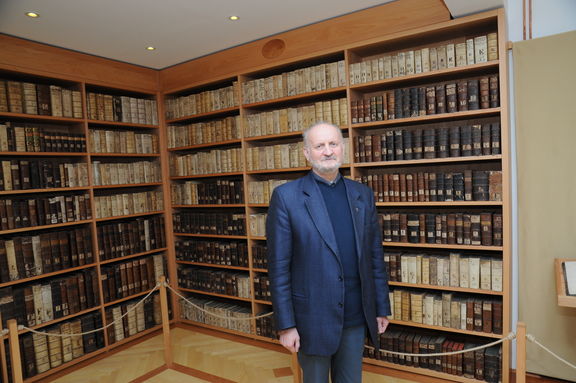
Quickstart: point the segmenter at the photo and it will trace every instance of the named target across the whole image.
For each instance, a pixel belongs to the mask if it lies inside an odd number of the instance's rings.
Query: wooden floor
[[[274,351],[182,328],[175,328],[171,330],[174,362],[185,367],[176,370],[168,369],[144,380],[138,378],[163,365],[163,335],[156,336],[52,381],[58,383],[126,383],[136,380],[147,383],[195,383],[199,382],[240,383],[292,383],[293,379],[290,367],[291,359],[289,354]],[[412,383],[410,381],[364,372],[363,383]]]

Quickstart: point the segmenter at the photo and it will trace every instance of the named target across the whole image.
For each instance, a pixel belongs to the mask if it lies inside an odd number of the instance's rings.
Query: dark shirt
[[[325,202],[333,228],[336,240],[343,271],[343,275],[345,286],[344,317],[344,328],[362,325],[364,322],[364,316],[362,308],[362,300],[360,279],[358,269],[358,256],[356,246],[356,240],[354,232],[353,220],[346,190],[345,182],[339,173],[335,180],[330,182],[313,173]]]

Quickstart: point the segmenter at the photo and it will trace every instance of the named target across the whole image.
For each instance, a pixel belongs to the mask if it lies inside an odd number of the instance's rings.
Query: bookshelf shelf
[[[390,323],[394,324],[398,324],[406,326],[438,330],[449,332],[464,334],[478,336],[483,337],[494,338],[498,339],[503,337],[501,334],[488,333],[480,332],[476,331],[464,330],[453,328],[438,326],[422,324],[422,323],[411,322],[396,320],[390,320]]]
[[[245,298],[241,297],[222,294],[200,290],[190,289],[179,287],[180,290],[183,291],[199,294],[212,296],[230,299],[248,302],[252,301],[251,300],[250,298]]]
[[[449,77],[450,78],[462,74],[474,74],[478,72],[483,72],[489,69],[497,69],[499,64],[498,60],[459,67],[432,71],[417,74],[401,76],[383,80],[367,82],[359,84],[350,85],[350,89],[366,92],[382,89],[389,85],[399,86],[402,84],[407,84],[417,82],[415,81],[424,79],[428,80],[435,81],[439,78]],[[419,84],[422,81],[418,81]]]
[[[79,157],[85,157],[89,153],[83,152],[0,152],[0,156],[22,156],[29,157],[27,156],[40,157]]]
[[[162,214],[164,212],[162,211],[153,211],[151,212],[146,212],[127,215],[99,218],[95,219],[96,222],[104,222],[122,219],[147,216]]]
[[[365,168],[388,167],[398,166],[415,165],[425,165],[449,163],[458,163],[488,161],[500,161],[503,157],[500,155],[491,155],[489,156],[475,156],[459,157],[439,158],[433,159],[413,160],[374,162],[357,163],[353,165],[356,168]]]
[[[431,285],[422,284],[418,284],[403,282],[389,281],[389,286],[395,286],[415,288],[430,290],[435,290],[450,291],[468,293],[477,294],[492,295],[499,296],[503,295],[503,292],[497,291],[477,289],[447,286]]]
[[[247,171],[246,174],[259,174],[280,173],[286,173],[301,172],[308,171],[312,168],[308,167],[300,167],[296,168],[291,168],[275,169],[271,169],[257,170]]]
[[[444,202],[376,202],[376,207],[401,207],[405,206],[410,207],[410,206],[425,207],[442,207],[465,206],[502,206],[502,201],[446,201]]]
[[[171,176],[170,179],[173,180],[184,180],[188,179],[209,178],[223,177],[234,176],[239,176],[243,174],[242,172],[231,172],[227,173],[223,173],[205,174],[192,175],[182,176]]]
[[[247,239],[247,236],[243,235],[227,235],[205,234],[198,234],[184,233],[180,233],[174,232],[175,237],[176,236],[188,237],[209,238],[213,238],[234,239]]]
[[[467,118],[478,118],[496,116],[501,113],[501,107],[493,108],[473,110],[439,114],[421,116],[417,117],[403,118],[362,123],[351,124],[351,129],[359,129],[402,125],[429,122],[439,122],[464,119]]]
[[[113,121],[97,120],[86,120],[90,126],[107,126],[121,128],[128,128],[151,129],[158,129],[157,125],[140,124],[134,123],[130,123]]]
[[[41,323],[31,327],[30,328],[34,330],[38,330],[42,328],[48,327],[52,325],[78,317],[95,311],[99,309],[101,305],[95,305],[97,306],[80,311],[76,313],[46,322]],[[30,330],[22,329],[17,333],[22,334],[26,333]]]
[[[106,302],[102,305],[105,307],[109,307],[132,299],[142,297],[148,294],[153,289],[151,288],[144,291],[130,295],[129,296],[114,300],[109,302]],[[157,282],[151,282],[154,284]]]
[[[91,263],[85,265],[74,267],[64,269],[48,273],[46,273],[32,277],[24,278],[8,282],[0,283],[0,288],[15,285],[22,283],[34,281],[44,279],[55,276],[65,274],[76,271],[91,268],[96,266],[96,263]]]
[[[240,107],[231,107],[217,110],[210,112],[193,115],[185,116],[179,118],[173,119],[167,119],[166,122],[168,124],[180,123],[185,122],[196,120],[200,120],[208,118],[214,118],[223,117],[239,113]]]
[[[208,267],[211,267],[225,269],[236,270],[249,271],[250,269],[251,268],[239,266],[234,266],[218,264],[208,263],[195,262],[191,261],[176,260],[176,264],[189,265]]]
[[[179,147],[170,148],[166,149],[170,152],[186,151],[207,148],[217,147],[224,146],[237,145],[241,143],[241,139],[236,139],[232,140],[222,141],[205,143]]]
[[[92,220],[81,220],[77,221],[56,224],[48,225],[36,226],[32,226],[15,229],[0,231],[0,235],[5,235],[9,234],[25,232],[37,230],[44,230],[56,228],[66,227],[86,224],[92,222]]]
[[[245,204],[196,204],[192,205],[172,205],[173,208],[226,208],[244,208]]]
[[[122,257],[115,258],[103,260],[99,261],[100,265],[103,265],[113,263],[130,259],[143,256],[165,251],[168,249],[166,247],[161,247],[163,248],[159,248],[143,252],[133,254]]]
[[[305,102],[309,100],[315,100],[324,96],[331,96],[344,95],[346,91],[346,87],[336,87],[330,89],[291,96],[269,100],[255,103],[243,104],[242,106],[244,109],[269,107],[286,105],[288,103],[297,101],[300,102]]]
[[[144,183],[126,184],[104,185],[97,185],[93,186],[93,189],[100,189],[119,188],[134,188],[138,187],[157,186],[161,186],[164,184],[161,182],[152,182],[150,183]]]
[[[498,246],[476,246],[468,245],[446,244],[438,244],[416,243],[392,242],[383,242],[384,246],[404,247],[425,248],[447,249],[464,250],[471,250],[494,251],[502,251],[504,247]]]
[[[156,158],[160,157],[160,154],[156,153],[90,153],[88,154],[92,157],[149,157]]]
[[[269,135],[253,136],[249,137],[245,137],[244,140],[246,142],[252,142],[263,141],[279,139],[288,138],[299,138],[302,136],[302,132],[289,132],[287,133],[275,134]]]
[[[8,112],[0,112],[0,117],[5,118],[25,119],[30,121],[51,122],[74,123],[81,123],[85,121],[83,119],[53,116],[43,115],[28,114]]]
[[[68,192],[89,190],[89,187],[67,187],[65,188],[58,188],[36,189],[15,190],[5,191],[0,191],[0,195],[14,195],[27,194],[50,193]]]

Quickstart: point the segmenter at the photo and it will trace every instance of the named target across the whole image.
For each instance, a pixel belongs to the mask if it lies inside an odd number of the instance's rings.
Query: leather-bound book
[[[9,111],[13,113],[24,113],[23,104],[23,92],[22,83],[18,81],[7,81],[7,91]]]
[[[499,80],[497,75],[491,75],[493,76],[489,76],[489,85],[490,103],[490,107],[492,108],[496,108],[500,106],[499,89]]]
[[[478,79],[469,79],[468,82],[468,110],[476,110],[480,108],[479,86],[479,82]]]
[[[484,379],[489,383],[497,383],[501,381],[501,349],[499,345],[495,345],[486,349],[484,355]]]
[[[445,85],[446,99],[446,112],[449,113],[453,113],[458,111],[458,96],[456,83],[450,83]]]
[[[501,213],[495,213],[493,214],[492,215],[492,245],[497,246],[503,246],[503,217]]]
[[[458,81],[457,86],[458,111],[465,111],[469,110],[468,105],[468,85],[467,81],[463,80],[462,81]]]

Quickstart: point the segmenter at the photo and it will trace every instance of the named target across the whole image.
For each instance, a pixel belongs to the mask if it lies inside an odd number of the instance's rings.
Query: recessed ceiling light
[[[38,18],[40,15],[38,13],[34,12],[28,12],[27,11],[26,16],[33,18]]]
[[[233,21],[239,20],[239,17],[237,16],[230,16],[229,19]]]
[[[146,50],[152,51],[156,49],[156,48],[152,46],[149,46],[145,48],[148,49]]]

